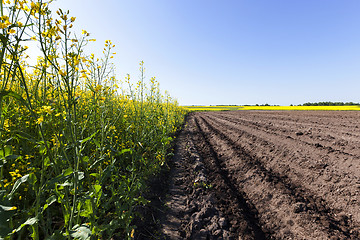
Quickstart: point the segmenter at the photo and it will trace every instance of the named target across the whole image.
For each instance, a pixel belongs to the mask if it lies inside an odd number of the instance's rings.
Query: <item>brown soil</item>
[[[206,112],[189,114],[186,126],[179,137],[172,169],[168,175],[170,183],[165,201],[167,208],[161,215],[162,239],[360,239],[360,149],[359,112],[309,111],[230,111],[228,112]]]

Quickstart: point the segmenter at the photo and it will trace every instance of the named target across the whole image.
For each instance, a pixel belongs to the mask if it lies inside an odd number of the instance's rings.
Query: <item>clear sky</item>
[[[97,42],[93,43],[90,50],[99,49],[100,52],[106,39],[111,39],[116,46],[117,55],[114,59],[118,78],[123,78],[128,72],[135,81],[138,77],[138,62],[144,60],[148,78],[156,76],[163,90],[166,90],[183,105],[248,104],[273,104],[286,105],[322,101],[347,101],[360,102],[360,0],[354,0],[127,0],[59,0],[52,4],[54,8],[70,9],[70,16],[77,16],[75,24],[80,34],[82,29],[86,29]]]

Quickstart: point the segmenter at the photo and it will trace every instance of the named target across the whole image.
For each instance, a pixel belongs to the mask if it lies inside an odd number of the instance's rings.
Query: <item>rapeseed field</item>
[[[0,35],[1,40],[0,65],[0,239],[111,239],[130,239],[134,237],[135,227],[132,222],[136,213],[135,208],[148,202],[142,196],[146,180],[155,173],[164,165],[173,135],[182,124],[186,110],[167,94],[162,94],[154,77],[147,82],[144,75],[144,62],[139,63],[140,79],[133,84],[129,75],[122,81],[116,79],[111,61],[115,53],[113,44],[109,39],[105,42],[102,57],[87,53],[86,46],[95,40],[90,38],[90,34],[84,29],[81,34],[72,32],[76,19],[69,12],[59,9],[56,13],[52,13],[49,8],[51,1],[1,0]],[[40,48],[41,53],[35,66],[29,66],[26,45],[30,41],[36,42]]]

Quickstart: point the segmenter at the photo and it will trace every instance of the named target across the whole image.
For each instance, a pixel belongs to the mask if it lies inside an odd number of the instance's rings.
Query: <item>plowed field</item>
[[[210,112],[194,113],[189,116],[182,141],[192,142],[190,148],[196,151],[206,171],[206,186],[210,186],[208,191],[211,196],[211,202],[222,220],[225,230],[216,229],[216,233],[205,223],[214,220],[199,217],[202,205],[198,205],[191,211],[186,211],[186,205],[182,217],[182,238],[196,239],[196,232],[201,230],[208,239],[222,238],[226,235],[213,235],[225,232],[229,238],[240,239],[360,239],[360,128],[360,112],[306,111],[231,111],[227,112]],[[190,196],[184,204],[191,204]],[[195,194],[187,188],[186,194]],[[193,225],[201,220],[206,222]]]

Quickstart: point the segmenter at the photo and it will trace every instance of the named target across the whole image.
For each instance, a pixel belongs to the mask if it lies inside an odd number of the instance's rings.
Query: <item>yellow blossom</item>
[[[65,77],[66,76],[66,72],[62,70],[58,70],[60,71],[58,72],[61,76]]]
[[[41,116],[37,119],[36,123],[39,124],[40,124],[44,121],[44,117],[42,116]]]
[[[6,15],[4,15],[0,17],[0,20],[7,21],[5,20],[9,20],[9,17]]]
[[[42,112],[50,114],[53,112],[53,109],[51,109],[51,106],[43,106],[42,108]]]
[[[97,92],[102,89],[102,85],[97,85],[95,89],[95,92]]]
[[[4,123],[4,127],[5,129],[9,128],[10,123],[9,125],[9,119],[5,119]]]

